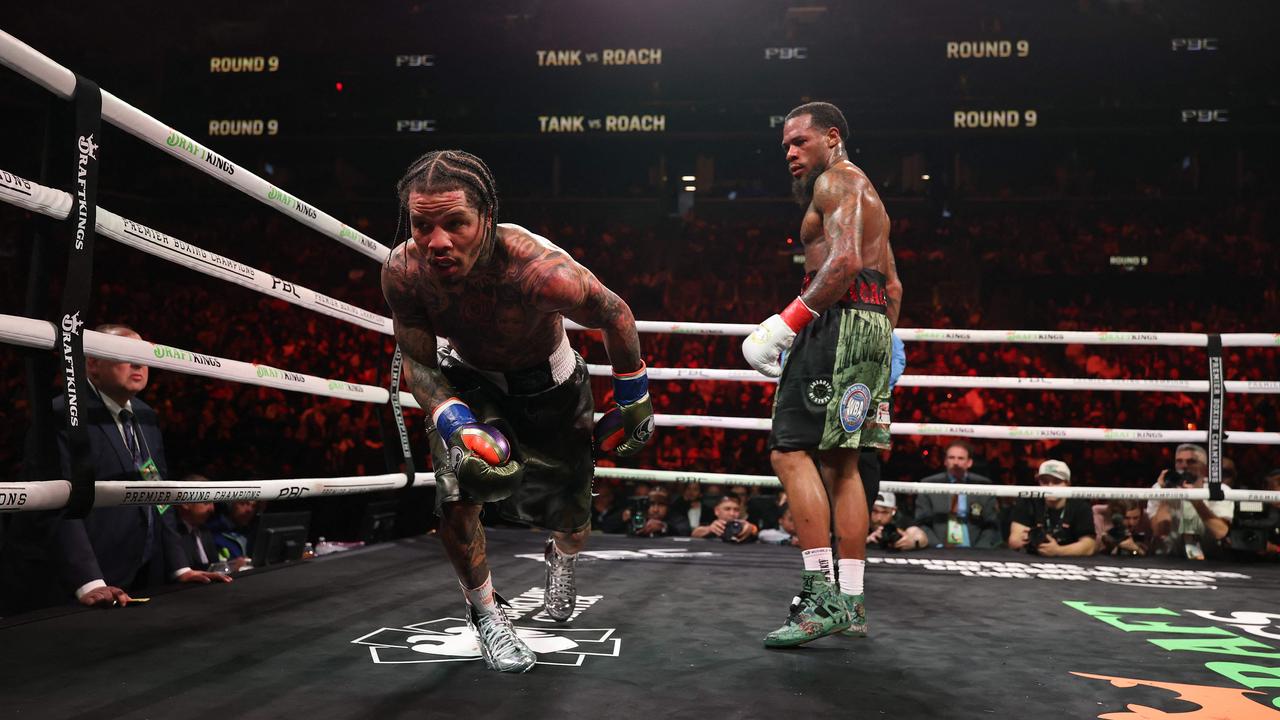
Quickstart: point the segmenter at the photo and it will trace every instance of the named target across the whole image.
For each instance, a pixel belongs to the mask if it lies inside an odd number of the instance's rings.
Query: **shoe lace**
[[[550,580],[548,590],[548,594],[552,600],[558,604],[564,604],[573,602],[571,583],[573,564],[575,559],[570,559],[558,557],[553,554],[550,563]]]
[[[502,655],[512,652],[516,647],[517,636],[514,627],[506,614],[500,606],[492,612],[486,613],[487,617],[480,622],[480,630],[485,646],[489,648],[492,655]]]

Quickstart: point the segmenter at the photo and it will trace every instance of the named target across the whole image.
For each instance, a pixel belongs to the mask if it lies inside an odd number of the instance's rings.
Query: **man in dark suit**
[[[993,548],[999,546],[1002,540],[998,522],[998,503],[993,495],[925,495],[917,495],[914,525],[923,535],[918,532],[903,535],[910,540],[910,546],[898,548],[909,550],[925,547],[960,547]],[[958,439],[947,446],[944,459],[944,472],[926,477],[921,482],[933,483],[992,484],[989,478],[969,472],[973,464],[973,448],[966,442]]]
[[[218,548],[214,534],[207,525],[216,510],[213,502],[198,502],[177,505],[173,506],[177,514],[176,529],[180,537],[186,556],[194,569],[208,570],[211,563],[219,562]],[[182,482],[209,482],[207,477],[196,474],[190,474],[182,478]]]
[[[226,576],[192,569],[179,537],[173,512],[163,512],[161,507],[148,505],[94,508],[84,520],[65,517],[63,511],[18,514],[11,523],[0,569],[0,612],[11,614],[76,600],[87,606],[126,605],[130,593],[171,580],[202,583],[230,580]],[[169,474],[156,411],[135,396],[147,385],[150,370],[142,364],[85,358],[90,391],[81,394],[81,416],[90,440],[90,459],[95,481],[161,480]],[[52,402],[56,427],[56,460],[52,448],[34,448],[34,436],[29,437],[24,473],[30,481],[71,477],[71,462],[65,426],[65,397],[60,396]],[[122,325],[103,325],[97,331],[140,340],[139,334]]]

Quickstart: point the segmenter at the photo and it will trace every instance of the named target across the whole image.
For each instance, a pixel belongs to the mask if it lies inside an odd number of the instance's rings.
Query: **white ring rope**
[[[404,474],[385,474],[376,476],[209,482],[97,482],[94,507],[244,500],[278,500],[337,496],[400,489],[404,483]],[[1171,500],[1209,500],[1209,489],[1097,487],[1060,487],[902,482],[885,480],[880,486],[881,491],[918,495],[978,495],[1014,498],[1040,498],[1048,496],[1094,499]],[[599,467],[594,474],[601,478],[664,483],[695,482],[709,484],[782,487],[775,476]],[[0,483],[0,513],[57,509],[66,505],[71,483],[65,480],[25,483]],[[1280,502],[1280,492],[1230,488],[1223,488],[1224,496],[1228,501]],[[435,485],[433,473],[416,473],[413,488]]]
[[[127,337],[84,330],[84,347],[86,355],[121,362],[132,362],[185,374],[360,402],[387,404],[390,397],[388,390],[384,388],[319,377],[263,365],[198,353]],[[0,314],[0,341],[30,347],[48,349],[55,347],[55,328],[48,322]],[[411,394],[401,391],[401,402],[406,406],[420,409]]]
[[[391,319],[314,291],[170,236],[118,215],[99,205],[96,226],[99,233],[130,247],[212,277],[218,278],[352,324],[389,335],[393,332]],[[25,179],[0,169],[0,200],[57,219],[66,219],[73,200],[69,194]]]
[[[104,89],[102,93],[101,117],[110,123],[255,199],[336,240],[379,262],[385,261],[391,250],[362,233],[310,205],[119,99]],[[73,72],[0,29],[0,62],[61,98],[70,98],[75,88],[75,78]]]
[[[1205,347],[1208,343],[1208,335],[1203,333],[1147,333],[1120,331],[1043,331],[1021,330],[951,330],[896,328],[893,333],[905,342],[938,342],[951,343],[1088,345]],[[726,323],[694,323],[651,321],[636,321],[638,332],[703,335],[738,336],[745,337],[753,332],[757,325]],[[1265,347],[1280,348],[1280,333],[1222,333],[1222,347]],[[567,320],[564,327],[575,330],[592,330]]]
[[[897,381],[900,387],[989,388],[1000,389],[1116,391],[1187,392],[1205,393],[1209,391],[1209,381],[1186,380],[1055,378],[989,377],[928,375],[904,375]],[[753,370],[688,368],[651,368],[647,369],[650,380],[704,380],[738,382],[759,382],[776,383],[777,379],[764,376]],[[1248,394],[1280,394],[1280,381],[1225,381],[1226,391]],[[588,368],[591,375],[608,376],[613,373],[609,365],[590,364]]]
[[[93,508],[126,505],[176,504],[196,502],[226,502],[238,500],[279,500],[348,495],[402,489],[405,484],[405,474],[319,478],[283,479],[255,481],[191,482],[142,481],[132,482],[97,481]],[[65,506],[69,498],[71,483],[65,479],[38,482],[0,483],[0,513],[58,509]],[[433,473],[415,473],[413,487],[435,485]]]

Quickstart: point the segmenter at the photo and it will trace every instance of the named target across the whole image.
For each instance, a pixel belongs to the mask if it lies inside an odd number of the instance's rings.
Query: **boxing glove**
[[[642,362],[640,370],[620,375],[614,372],[613,381],[615,406],[607,411],[596,424],[594,433],[597,451],[601,454],[611,452],[621,457],[629,456],[639,452],[653,436],[655,427],[651,400],[648,391],[647,369]]]
[[[513,457],[510,443],[497,428],[477,421],[469,406],[457,398],[451,398],[433,411],[433,420],[448,453],[447,470],[455,473],[460,488],[475,502],[492,502],[508,498],[520,483],[523,473],[522,464]]]
[[[813,320],[818,317],[818,313],[810,308],[798,297],[778,314],[773,315],[758,325],[751,335],[743,341],[743,354],[750,366],[768,377],[777,377],[781,375],[783,353],[790,349],[797,333]]]

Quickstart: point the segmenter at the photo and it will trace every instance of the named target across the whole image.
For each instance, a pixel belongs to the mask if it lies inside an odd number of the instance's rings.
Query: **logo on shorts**
[[[826,406],[832,399],[834,394],[834,390],[831,382],[824,378],[820,378],[809,381],[806,390],[806,397],[810,403],[820,406]]]
[[[845,432],[854,432],[860,429],[867,415],[870,405],[870,389],[864,384],[858,383],[849,387],[845,392],[840,403],[840,422]]]

